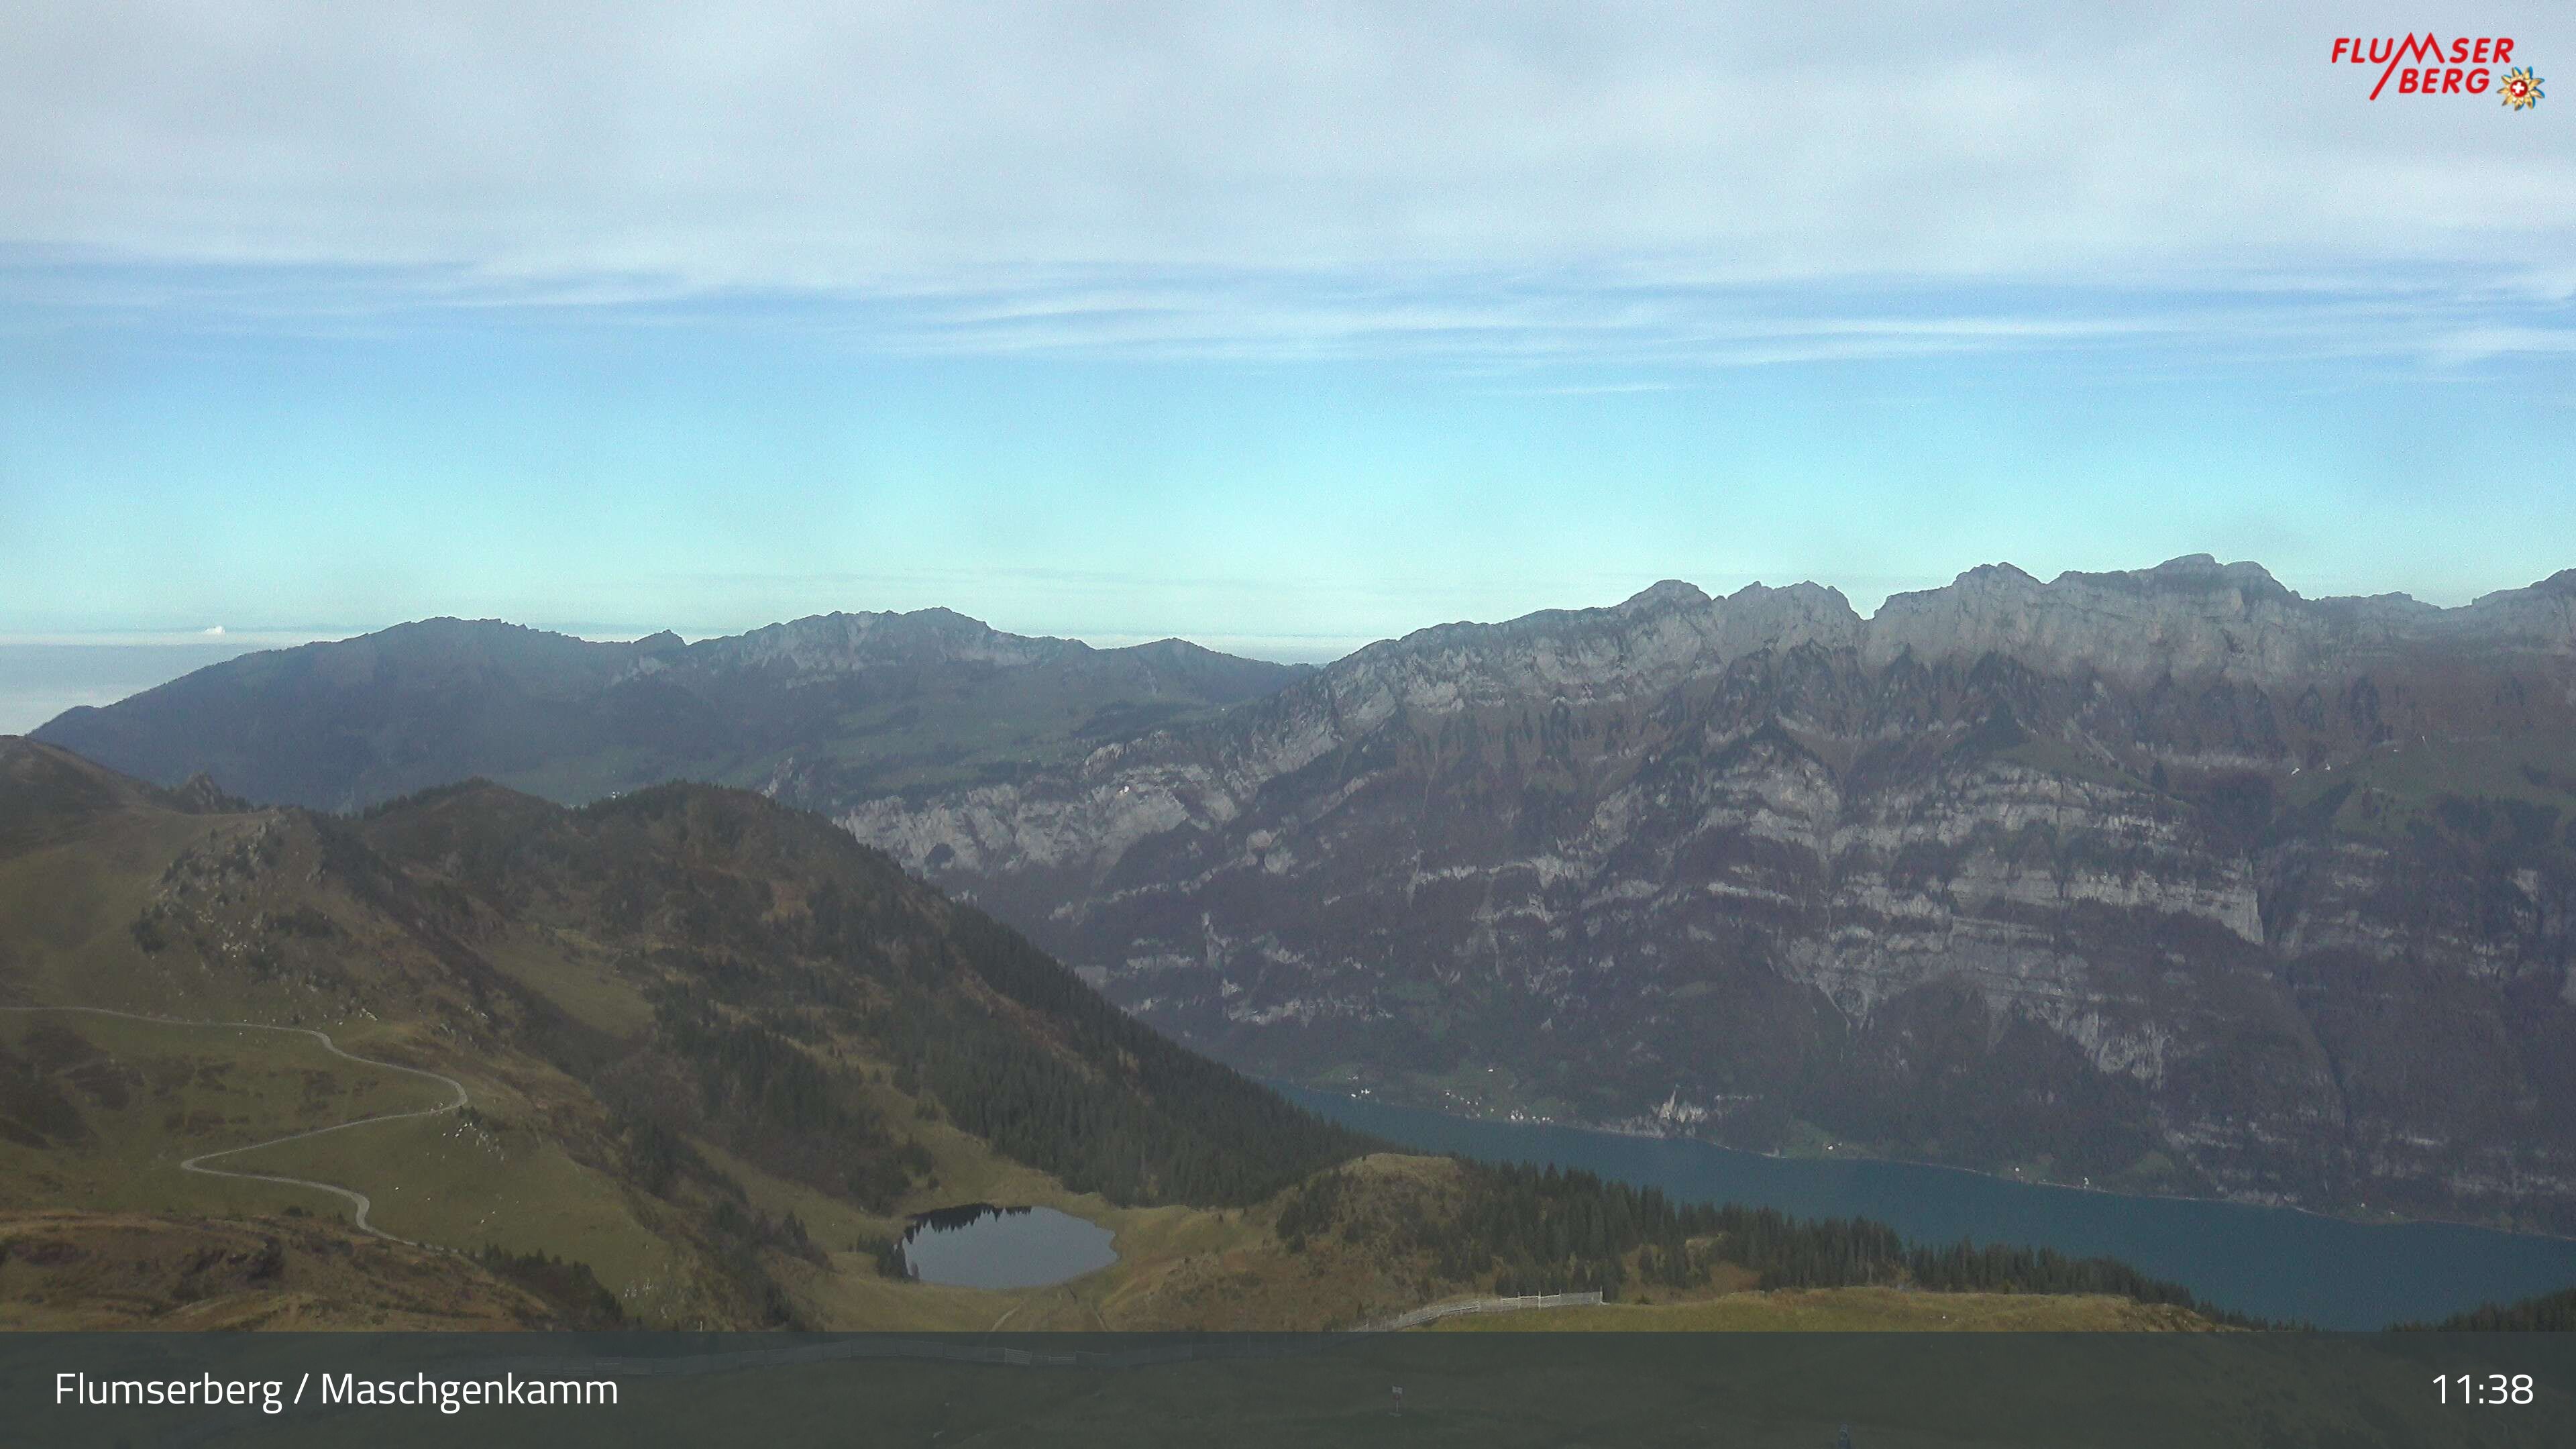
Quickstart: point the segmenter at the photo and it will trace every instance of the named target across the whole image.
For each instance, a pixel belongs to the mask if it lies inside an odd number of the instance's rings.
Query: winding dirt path
[[[354,1205],[354,1227],[368,1235],[414,1247],[436,1248],[380,1230],[368,1221],[373,1201],[363,1192],[324,1182],[279,1175],[225,1170],[204,1165],[212,1160],[379,1123],[439,1115],[463,1109],[471,1101],[463,1083],[442,1074],[359,1056],[341,1049],[328,1035],[316,1029],[255,1023],[186,1020],[91,1007],[1,1006],[0,1011],[13,1014],[58,1013],[94,1015],[169,1026],[283,1032],[310,1037],[334,1055],[352,1062],[439,1082],[454,1093],[453,1101],[427,1109],[381,1114],[189,1157],[177,1164],[182,1172],[303,1187],[329,1193]]]

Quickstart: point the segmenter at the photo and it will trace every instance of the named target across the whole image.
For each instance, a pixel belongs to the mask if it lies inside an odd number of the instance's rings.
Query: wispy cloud
[[[1542,390],[1655,391],[1703,369],[2047,351],[2075,360],[2094,354],[2133,368],[2158,355],[2207,361],[2397,357],[2449,364],[2562,352],[2576,309],[2505,270],[2437,268],[2110,283],[1949,283],[1915,279],[1815,280],[1757,286],[1645,281],[1627,270],[1565,266],[1547,272],[1411,268],[1373,273],[1227,270],[1000,273],[884,288],[787,289],[701,286],[668,277],[525,278],[456,267],[175,266],[23,248],[0,252],[0,330],[23,334],[99,328],[383,339],[464,328],[704,330],[844,353],[899,358],[1005,357],[1263,362],[1406,358],[1509,373],[1569,367],[1631,376],[1545,380]]]
[[[2329,36],[2412,28],[2420,16],[2317,3],[2032,11],[2015,5],[1363,4],[1088,3],[1004,9],[699,0],[636,9],[584,0],[478,0],[422,13],[296,0],[121,5],[19,0],[0,21],[0,241],[21,249],[5,283],[17,327],[128,322],[373,333],[432,324],[743,326],[884,354],[1293,359],[1402,354],[1477,363],[1721,366],[2116,346],[2488,359],[2556,350],[2458,341],[2547,332],[2576,291],[2576,165],[2551,120],[2437,99],[2375,103],[2326,57]],[[2576,53],[2576,21],[2552,13],[2515,22],[2525,54]]]
[[[2465,329],[2443,337],[2434,349],[2435,357],[2446,363],[2467,364],[2505,356],[2532,354],[2557,357],[2576,353],[2576,326],[2548,328],[2521,326],[2488,326]]]

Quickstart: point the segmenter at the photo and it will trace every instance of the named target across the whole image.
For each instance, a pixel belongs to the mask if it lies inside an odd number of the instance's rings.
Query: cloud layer
[[[930,347],[1300,350],[1390,344],[1504,355],[1529,342],[1746,360],[2031,344],[2139,330],[2180,296],[2225,293],[2221,330],[2241,330],[2320,293],[2342,308],[2386,298],[2389,268],[2439,291],[2455,353],[2564,352],[2566,334],[2478,304],[2496,297],[2561,308],[2576,287],[2576,164],[2561,116],[2454,98],[2365,100],[2372,75],[2327,62],[2332,37],[2419,28],[2414,11],[2318,5],[2125,7],[1377,4],[595,4],[518,0],[409,9],[279,0],[124,5],[18,0],[0,19],[0,235],[24,260],[334,268],[358,305],[647,305],[710,296],[824,299],[823,324]],[[2162,293],[2154,309],[2103,303],[1909,317],[1839,311],[1915,287],[1999,286]],[[2482,28],[2519,34],[2521,57],[2576,56],[2576,23],[2536,7]],[[1822,315],[1770,317],[1742,302],[1787,282],[1833,289]]]

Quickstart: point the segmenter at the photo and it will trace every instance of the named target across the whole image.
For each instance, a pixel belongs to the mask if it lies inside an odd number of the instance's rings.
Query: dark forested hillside
[[[2437,1322],[2399,1325],[2404,1329],[2441,1332],[2480,1332],[2501,1331],[2576,1332],[2576,1287],[2506,1304],[2486,1304]]]
[[[1429,1258],[1440,1279],[1489,1284],[1498,1295],[1602,1291],[1612,1299],[1641,1285],[1686,1289],[1708,1286],[1721,1267],[1741,1270],[1759,1290],[1893,1285],[1939,1292],[2108,1295],[2181,1309],[2216,1322],[2250,1325],[2250,1319],[2203,1304],[2187,1289],[2108,1258],[2071,1259],[2052,1250],[1967,1242],[1941,1246],[1910,1243],[1887,1225],[1864,1219],[1798,1219],[1769,1208],[1671,1201],[1660,1191],[1550,1167],[1459,1163],[1453,1187],[1440,1194],[1389,1193],[1365,1175],[1342,1171],[1319,1173],[1286,1201],[1278,1229],[1294,1250],[1317,1238],[1383,1239]]]
[[[0,1056],[0,1209],[188,1212],[248,1190],[182,1178],[170,1161],[406,1106],[387,1126],[311,1138],[262,1181],[345,1183],[374,1196],[386,1232],[471,1253],[567,1315],[594,1320],[588,1273],[639,1323],[861,1323],[937,1310],[935,1300],[871,1300],[848,1281],[880,1282],[865,1248],[920,1211],[1003,1184],[1042,1200],[1208,1212],[1253,1204],[1371,1145],[1136,1024],[1010,930],[921,884],[826,821],[744,791],[672,784],[573,810],[477,780],[434,788],[346,818],[158,790],[39,743],[0,742]],[[296,1090],[224,1089],[202,1110],[185,1110],[181,1083],[263,1082],[280,1073]],[[344,1210],[289,1185],[264,1210]],[[114,1144],[167,1138],[143,1166],[119,1165]],[[423,1072],[452,1082],[409,1110]],[[359,1052],[338,1059],[308,1029]],[[462,1109],[424,1110],[461,1088]]]
[[[459,899],[452,913],[469,930],[489,917],[578,927],[653,1004],[646,1050],[603,1068],[601,1087],[637,1111],[675,1113],[789,1175],[882,1206],[900,1195],[921,1158],[900,1124],[875,1120],[860,1105],[867,1063],[998,1151],[1118,1203],[1238,1204],[1253,1201],[1361,1148],[1364,1142],[1131,1020],[1011,930],[926,888],[827,822],[740,792],[673,784],[570,811],[472,782],[372,809],[357,831],[383,862]],[[693,1080],[693,1097],[655,1091],[662,1078]]]

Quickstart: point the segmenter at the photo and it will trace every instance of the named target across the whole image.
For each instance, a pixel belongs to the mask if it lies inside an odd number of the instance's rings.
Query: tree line
[[[1380,1204],[1355,1201],[1352,1175],[1333,1171],[1306,1182],[1285,1203],[1276,1229],[1292,1251],[1328,1231],[1362,1239],[1384,1234],[1397,1246],[1428,1253],[1443,1280],[1488,1283],[1498,1295],[1600,1290],[1614,1299],[1632,1282],[1685,1287],[1707,1285],[1721,1264],[1752,1272],[1760,1289],[1889,1286],[1960,1292],[2109,1295],[2178,1308],[2233,1326],[2272,1326],[2200,1301],[2190,1290],[2108,1257],[2072,1258],[2052,1249],[1969,1242],[1913,1244],[1887,1224],[1863,1218],[1800,1219],[1771,1208],[1673,1201],[1660,1190],[1551,1167],[1458,1162],[1461,1189],[1446,1215],[1418,1196]],[[1382,1208],[1392,1222],[1369,1221]]]
[[[2405,1322],[2393,1326],[2400,1331],[2465,1332],[2515,1331],[2576,1332],[2576,1287],[2507,1304],[2488,1303],[2435,1322]]]

